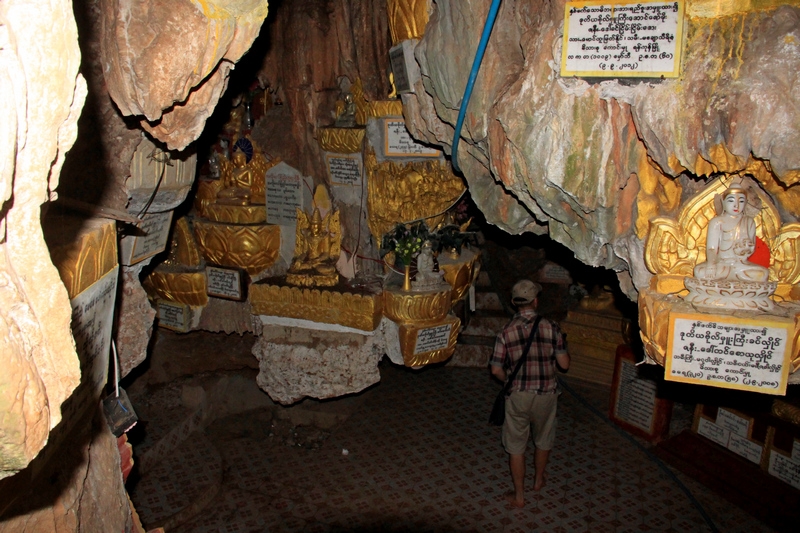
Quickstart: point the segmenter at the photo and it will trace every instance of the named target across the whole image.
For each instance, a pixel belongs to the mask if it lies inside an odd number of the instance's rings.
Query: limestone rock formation
[[[124,0],[103,0],[102,57],[108,90],[123,115],[141,116],[143,128],[173,149],[181,150],[198,137],[226,86],[229,72],[253,42],[267,13],[269,3],[244,0],[219,0],[200,3],[189,0],[177,0],[172,2]]]
[[[761,163],[760,182],[771,191],[789,221],[794,221],[798,195],[794,186],[800,178],[800,106],[800,87],[795,80],[800,69],[799,8],[790,5],[751,11],[727,3],[708,12],[698,9],[704,2],[687,2],[686,37],[681,78],[661,80],[593,80],[559,76],[564,1],[515,0],[503,1],[466,116],[458,158],[475,200],[490,222],[512,233],[548,232],[553,239],[566,245],[585,263],[619,271],[622,286],[632,298],[651,276],[643,267],[643,244],[650,218],[676,212],[684,188],[693,188],[693,179],[717,172],[736,172]],[[491,0],[436,0],[424,37],[415,50],[422,76],[414,94],[403,96],[407,124],[415,137],[450,148],[461,98]]]
[[[48,1],[48,17],[40,17],[41,3],[33,0],[9,0],[0,7],[0,140],[0,366],[0,470],[1,479],[25,467],[47,442],[49,432],[61,419],[60,407],[80,381],[80,368],[70,328],[70,306],[67,293],[52,262],[41,229],[41,207],[57,185],[64,155],[75,140],[77,120],[86,95],[86,84],[78,74],[79,60],[77,33],[70,2],[59,0]]]
[[[141,531],[132,529],[133,522],[130,504],[123,482],[117,438],[110,432],[99,407],[80,420],[72,420],[74,426],[66,428],[59,427],[54,433],[64,430],[55,440],[68,443],[53,450],[49,445],[28,469],[0,485],[0,496],[4,504],[0,512],[0,533],[78,533]]]
[[[384,352],[382,335],[367,335],[307,329],[298,327],[265,326],[253,349],[253,354],[259,361],[258,385],[275,401],[282,404],[291,404],[307,397],[320,399],[331,398],[359,392],[381,380],[377,365]]]

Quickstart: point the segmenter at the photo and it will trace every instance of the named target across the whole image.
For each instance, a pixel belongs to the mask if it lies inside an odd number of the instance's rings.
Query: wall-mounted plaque
[[[360,154],[355,154],[349,155],[328,153],[326,156],[326,161],[330,182],[335,185],[343,185],[360,186],[362,182],[362,159]]]
[[[158,326],[180,332],[186,332],[189,330],[190,316],[190,306],[174,302],[170,302],[162,300],[158,300],[157,309]]]
[[[442,151],[431,148],[413,139],[407,129],[404,120],[384,120],[385,128],[384,134],[385,144],[385,155],[388,157],[438,157],[442,155]]]
[[[71,328],[80,362],[82,378],[81,383],[75,393],[83,401],[69,402],[69,406],[75,407],[71,411],[62,413],[63,419],[68,420],[89,403],[94,404],[99,400],[107,380],[110,346],[113,326],[119,266],[114,268],[71,300],[72,314]]]
[[[673,408],[672,401],[658,397],[658,382],[653,378],[640,375],[635,356],[628,345],[620,345],[617,350],[612,385],[610,403],[610,418],[617,424],[632,433],[654,442],[660,441],[667,436]]]
[[[792,350],[793,320],[782,321],[777,317],[767,317],[756,319],[746,319],[725,315],[692,314],[672,313],[670,317],[665,375],[667,380],[781,395],[785,394],[790,365],[789,360]]]
[[[395,88],[398,94],[409,93],[414,93],[414,84],[419,81],[420,77],[419,68],[414,57],[414,50],[417,40],[405,40],[390,49],[389,54]]]
[[[618,1],[600,1],[566,2],[565,10],[561,64],[561,76],[604,77],[678,77],[680,73],[681,47],[683,35],[684,0],[662,1],[622,0]]]
[[[444,325],[421,329],[418,332],[414,351],[414,355],[417,355],[437,350],[447,349],[449,343],[452,324],[444,324]]]
[[[147,214],[138,226],[138,233],[134,235],[125,235],[120,239],[121,255],[121,264],[129,266],[139,262],[163,251],[166,247],[170,231],[172,216],[172,211],[167,212]]]
[[[206,266],[207,294],[211,296],[240,301],[244,299],[245,295],[243,288],[243,271],[236,269]]]
[[[285,226],[295,226],[297,218],[297,208],[303,209],[303,181],[301,173],[297,170],[284,163],[280,163],[267,171],[266,178],[266,197],[267,223]]]

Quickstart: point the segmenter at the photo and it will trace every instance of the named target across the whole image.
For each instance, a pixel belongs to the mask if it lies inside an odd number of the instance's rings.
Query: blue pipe
[[[454,135],[452,146],[452,166],[456,172],[461,172],[458,162],[458,147],[462,128],[467,108],[472,92],[473,88],[485,51],[499,8],[501,0],[493,0],[488,13],[481,38],[476,53],[462,100],[456,125]]]

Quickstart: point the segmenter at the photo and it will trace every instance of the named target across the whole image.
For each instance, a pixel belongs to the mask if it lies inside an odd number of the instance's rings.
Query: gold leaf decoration
[[[273,265],[279,255],[280,247],[280,227],[275,225],[237,225],[219,224],[195,219],[194,228],[194,233],[207,261],[217,265],[242,268],[252,276]]]
[[[315,289],[255,283],[250,286],[250,300],[253,314],[286,317],[340,325],[366,331],[374,331],[379,325],[382,315],[382,301],[381,294],[366,294],[344,293],[326,289]]]
[[[425,28],[429,19],[428,8],[429,0],[388,0],[388,10],[389,26],[393,44],[397,44],[408,39],[420,39],[424,34]]]
[[[464,181],[454,174],[448,162],[439,160],[399,163],[389,160],[378,163],[375,151],[369,148],[365,158],[365,168],[368,178],[368,225],[373,236],[379,242],[383,235],[400,223],[405,223],[420,219],[425,219],[429,227],[434,227],[441,221],[443,214],[461,195],[465,189]]]

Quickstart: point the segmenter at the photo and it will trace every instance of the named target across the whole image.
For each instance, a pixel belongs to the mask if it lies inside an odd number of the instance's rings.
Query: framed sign
[[[208,295],[232,300],[241,301],[245,299],[244,283],[243,282],[245,273],[243,271],[236,269],[207,266],[206,269],[206,291]]]
[[[438,350],[446,349],[449,345],[452,324],[447,324],[421,329],[417,333],[414,355],[417,355]]]
[[[657,442],[667,437],[674,403],[658,396],[658,381],[640,375],[635,355],[628,345],[620,345],[616,350],[615,366],[612,381],[609,416],[618,425],[627,431],[653,442]]]
[[[125,235],[120,239],[121,255],[121,264],[128,266],[133,265],[165,250],[171,226],[172,211],[146,214],[138,227],[139,235]]]
[[[714,315],[695,313],[670,313],[667,353],[665,364],[665,379],[674,381],[780,395],[785,395],[789,372],[794,326],[793,320],[774,317],[747,319],[724,315]]]
[[[349,155],[328,153],[326,156],[326,161],[330,182],[335,185],[343,185],[360,186],[362,181],[362,160],[360,154],[355,154]]]
[[[157,307],[158,326],[184,333],[189,331],[190,317],[190,307],[184,304],[162,300],[158,300]]]
[[[604,77],[678,77],[680,73],[681,47],[683,36],[684,0],[663,1],[631,0],[614,1],[596,1],[566,2],[565,9],[561,64],[561,76]]]
[[[443,153],[439,150],[431,148],[413,139],[407,129],[404,120],[384,120],[385,155],[388,157],[440,157]]]

